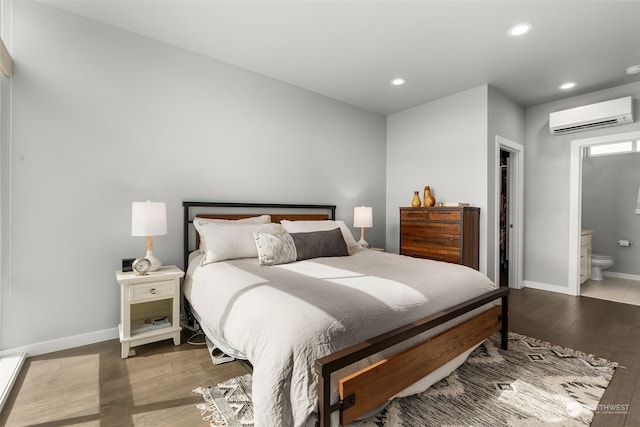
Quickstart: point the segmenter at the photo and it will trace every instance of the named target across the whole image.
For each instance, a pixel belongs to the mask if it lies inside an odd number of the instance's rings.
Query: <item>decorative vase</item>
[[[429,186],[425,186],[424,191],[424,207],[431,207],[435,206],[435,198],[432,196],[430,187]]]
[[[411,204],[412,207],[419,207],[421,206],[421,202],[418,191],[414,191],[414,195]]]

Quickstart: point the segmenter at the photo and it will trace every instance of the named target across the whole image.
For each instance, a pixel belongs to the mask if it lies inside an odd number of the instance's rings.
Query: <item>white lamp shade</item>
[[[360,206],[362,207],[354,207],[354,216],[353,227],[368,228],[372,227],[372,207]]]
[[[158,236],[167,234],[167,227],[166,206],[164,202],[154,202],[149,201],[145,202],[132,202],[132,236]]]

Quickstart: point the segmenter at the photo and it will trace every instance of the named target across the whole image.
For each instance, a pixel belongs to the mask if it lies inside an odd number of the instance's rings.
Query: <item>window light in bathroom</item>
[[[629,153],[638,152],[639,145],[638,141],[625,141],[623,142],[619,142],[607,144],[597,145],[587,147],[586,153],[587,157],[594,157],[606,155]]]

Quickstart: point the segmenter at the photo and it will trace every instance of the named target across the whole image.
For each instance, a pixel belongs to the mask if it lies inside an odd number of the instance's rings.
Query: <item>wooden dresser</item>
[[[466,265],[475,269],[479,269],[479,224],[480,208],[474,207],[434,207],[430,208],[422,207],[417,208],[400,207],[400,254]]]

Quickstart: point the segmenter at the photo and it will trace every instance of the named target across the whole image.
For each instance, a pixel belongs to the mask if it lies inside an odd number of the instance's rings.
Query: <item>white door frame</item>
[[[509,261],[509,287],[519,289],[523,288],[523,223],[524,169],[524,146],[508,139],[496,135],[495,142],[495,213],[494,224],[495,228],[494,281],[499,284],[500,270],[500,259],[499,250],[500,228],[499,220],[500,206],[500,188],[501,184],[500,171],[500,150],[509,151],[511,160],[509,171],[510,190],[509,215],[509,223],[514,225],[510,230]]]
[[[583,148],[595,145],[640,139],[640,131],[633,131],[635,132],[622,133],[572,140],[571,145],[570,170],[569,237],[569,249],[568,290],[570,295],[580,296],[580,259],[581,237],[582,191],[582,170]]]

